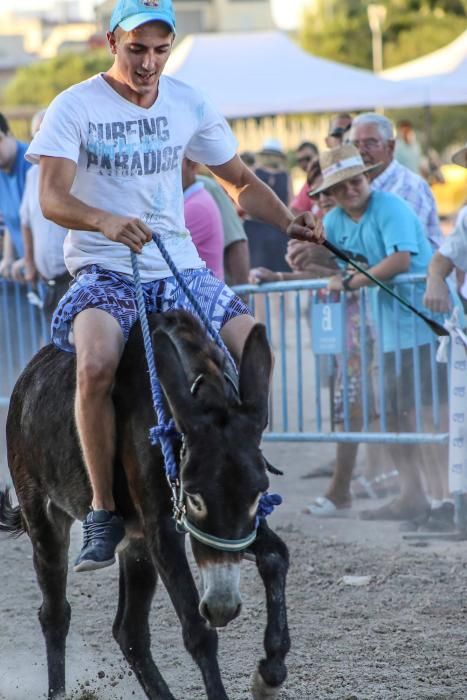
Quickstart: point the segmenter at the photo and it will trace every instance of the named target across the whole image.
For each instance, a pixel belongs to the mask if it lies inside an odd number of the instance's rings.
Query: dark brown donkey
[[[185,554],[184,536],[177,531],[172,514],[171,491],[165,475],[160,448],[149,443],[148,432],[155,421],[139,323],[133,329],[118,370],[114,392],[117,420],[117,443],[114,490],[117,506],[125,521],[127,537],[119,554],[120,578],[118,607],[112,633],[150,700],[175,700],[152,658],[148,620],[158,574],[166,587],[182,624],[184,644],[201,670],[208,700],[227,700],[217,661],[217,626],[224,626],[239,614],[241,603],[239,590],[240,566],[244,553],[221,552],[192,538],[193,553],[201,571],[204,589],[201,603]],[[224,372],[223,356],[193,317],[184,311],[150,317],[156,364],[167,405],[184,440],[176,444],[186,517],[198,530],[228,541],[246,538],[254,529],[258,498],[268,488],[267,465],[260,451],[260,440],[267,418],[268,382],[272,361],[263,326],[257,324],[248,337],[240,367],[238,393]],[[35,356],[20,377],[13,392],[7,422],[8,463],[20,506],[13,508],[7,491],[0,492],[0,528],[11,533],[27,532],[32,541],[34,564],[43,600],[38,616],[46,642],[50,698],[61,698],[65,692],[65,644],[71,618],[66,593],[70,525],[76,519],[84,519],[92,497],[76,434],[73,409],[75,389],[75,357],[48,345]],[[284,660],[290,645],[286,618],[285,585],[288,562],[287,548],[262,519],[254,542],[246,550],[254,557],[265,587],[267,602],[267,623],[264,641],[265,654],[253,676],[252,692],[255,700],[276,699],[287,672]]]

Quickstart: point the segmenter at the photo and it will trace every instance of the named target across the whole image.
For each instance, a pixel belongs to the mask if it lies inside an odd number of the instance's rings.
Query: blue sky
[[[276,22],[285,29],[292,29],[296,26],[299,10],[311,0],[287,0],[287,3],[282,0],[271,0],[273,12]],[[17,9],[19,3],[22,10],[38,10],[48,9],[55,4],[52,0],[21,0],[20,4],[17,0],[0,0],[1,4],[1,9]],[[97,4],[99,4],[99,0],[73,0],[78,3],[82,14],[89,18],[93,18],[93,7]]]

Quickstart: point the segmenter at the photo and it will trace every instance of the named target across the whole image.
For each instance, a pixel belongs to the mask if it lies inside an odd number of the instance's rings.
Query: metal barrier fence
[[[447,366],[436,364],[437,339],[432,333],[429,348],[431,371],[431,401],[422,400],[422,384],[420,346],[413,346],[413,385],[406,390],[412,392],[415,417],[415,429],[411,432],[389,432],[388,427],[386,400],[387,368],[382,345],[381,296],[384,292],[378,292],[379,300],[376,318],[371,318],[368,288],[359,291],[359,362],[364,369],[359,387],[361,410],[361,429],[351,431],[350,404],[352,389],[347,371],[349,356],[346,338],[348,303],[346,294],[341,294],[337,303],[322,297],[327,285],[327,280],[299,280],[301,281],[263,284],[259,286],[247,285],[237,288],[237,292],[250,295],[257,317],[263,317],[276,358],[276,364],[272,392],[269,428],[263,437],[270,441],[354,442],[379,443],[447,443],[448,433],[441,429],[440,406],[440,375],[448,372]],[[332,397],[329,385],[335,376],[336,360],[343,370],[342,394],[343,416],[338,431],[332,421]],[[416,306],[415,291],[416,285],[424,282],[425,275],[401,275],[394,279],[394,290]],[[400,311],[400,304],[393,299],[393,309],[396,327],[395,372],[401,371],[401,353],[397,328]],[[311,327],[324,319],[330,332],[316,349],[317,341]],[[334,318],[331,309],[326,315],[314,313],[318,302],[325,307],[340,306],[340,313]],[[421,323],[413,314],[412,335],[415,342]],[[332,338],[341,338],[340,352],[333,352]],[[369,347],[373,345],[373,360],[369,355]],[[373,331],[373,343],[368,332],[370,326]],[[261,298],[259,315],[256,299]],[[411,294],[407,297],[407,283]],[[425,428],[427,421],[432,429]]]
[[[432,385],[428,419],[432,429],[426,430],[427,406],[422,400],[422,380],[420,370],[420,351],[416,345],[413,349],[413,386],[406,389],[413,393],[413,407],[415,411],[415,428],[414,432],[396,433],[388,431],[385,388],[385,357],[379,340],[382,332],[378,318],[372,320],[374,344],[368,330],[369,309],[368,289],[360,290],[358,303],[360,346],[361,382],[359,386],[361,411],[361,428],[351,430],[351,395],[354,390],[346,370],[349,358],[346,337],[348,295],[341,294],[338,302],[331,302],[323,297],[326,280],[297,281],[238,287],[237,292],[249,295],[258,318],[265,322],[276,360],[270,406],[270,422],[263,439],[273,441],[441,443],[447,441],[449,435],[440,428],[439,394],[440,390],[435,356],[437,339],[433,336],[430,346]],[[0,406],[6,406],[16,378],[34,353],[49,340],[49,328],[40,305],[46,289],[41,285],[37,290],[3,280],[0,284]],[[338,430],[333,420],[332,384],[335,378],[336,362],[343,368],[342,375],[342,420]],[[320,319],[327,321],[323,347],[313,348],[311,326],[318,323],[315,312],[320,304]],[[400,293],[400,285],[410,283],[412,294],[408,301],[414,303],[415,284],[424,280],[422,275],[404,275],[397,278],[395,289]],[[400,352],[396,350],[396,375],[400,370]],[[394,299],[394,317],[397,323],[399,304]],[[413,339],[417,337],[417,321],[413,316]],[[333,345],[337,337],[342,341],[339,349]],[[372,362],[369,356],[370,346],[374,346]],[[336,317],[336,307],[341,309]]]
[[[0,407],[8,405],[10,395],[16,380],[22,370],[33,355],[41,346],[49,342],[50,334],[49,326],[42,310],[42,305],[46,290],[46,284],[40,284],[34,288],[30,285],[9,282],[0,278]]]

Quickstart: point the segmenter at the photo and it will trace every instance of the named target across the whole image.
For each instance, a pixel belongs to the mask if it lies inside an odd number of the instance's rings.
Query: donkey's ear
[[[247,338],[240,363],[239,386],[240,398],[242,402],[257,418],[259,431],[263,430],[267,423],[268,411],[269,383],[272,365],[272,355],[266,335],[265,325],[256,324],[250,332]]]
[[[193,397],[190,392],[189,383],[178,351],[169,334],[161,328],[157,328],[152,335],[157,375],[168,402],[175,422],[180,432],[185,432],[193,423],[195,416],[195,407]]]

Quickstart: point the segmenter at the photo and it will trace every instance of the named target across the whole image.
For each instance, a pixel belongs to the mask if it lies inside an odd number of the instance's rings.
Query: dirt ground
[[[288,659],[289,675],[280,700],[464,700],[467,696],[467,666],[465,662],[465,643],[467,636],[467,543],[435,541],[421,547],[403,539],[395,523],[374,524],[358,520],[358,509],[372,504],[360,499],[349,518],[321,521],[301,513],[302,508],[325,488],[325,479],[301,480],[301,476],[318,464],[326,461],[334,454],[332,445],[266,444],[265,453],[272,462],[286,471],[285,477],[273,479],[273,489],[283,494],[285,502],[269,520],[290,547],[292,564],[288,584],[288,603],[292,648]],[[72,622],[67,651],[69,700],[143,700],[144,696],[109,632],[117,602],[117,567],[90,574],[70,574],[68,591],[72,609]],[[13,540],[0,538],[0,700],[39,700],[46,697],[46,673],[44,649],[36,613],[40,601],[31,560],[31,548],[27,537]],[[220,633],[220,662],[230,700],[246,700],[255,663],[261,657],[265,612],[263,589],[253,563],[244,562],[242,588],[244,603],[242,616]],[[152,609],[153,652],[175,696],[181,700],[202,700],[205,696],[200,676],[183,647],[178,622],[161,584]],[[362,586],[346,585],[343,576],[371,576],[369,584]],[[80,531],[74,528],[71,557],[79,547]]]

